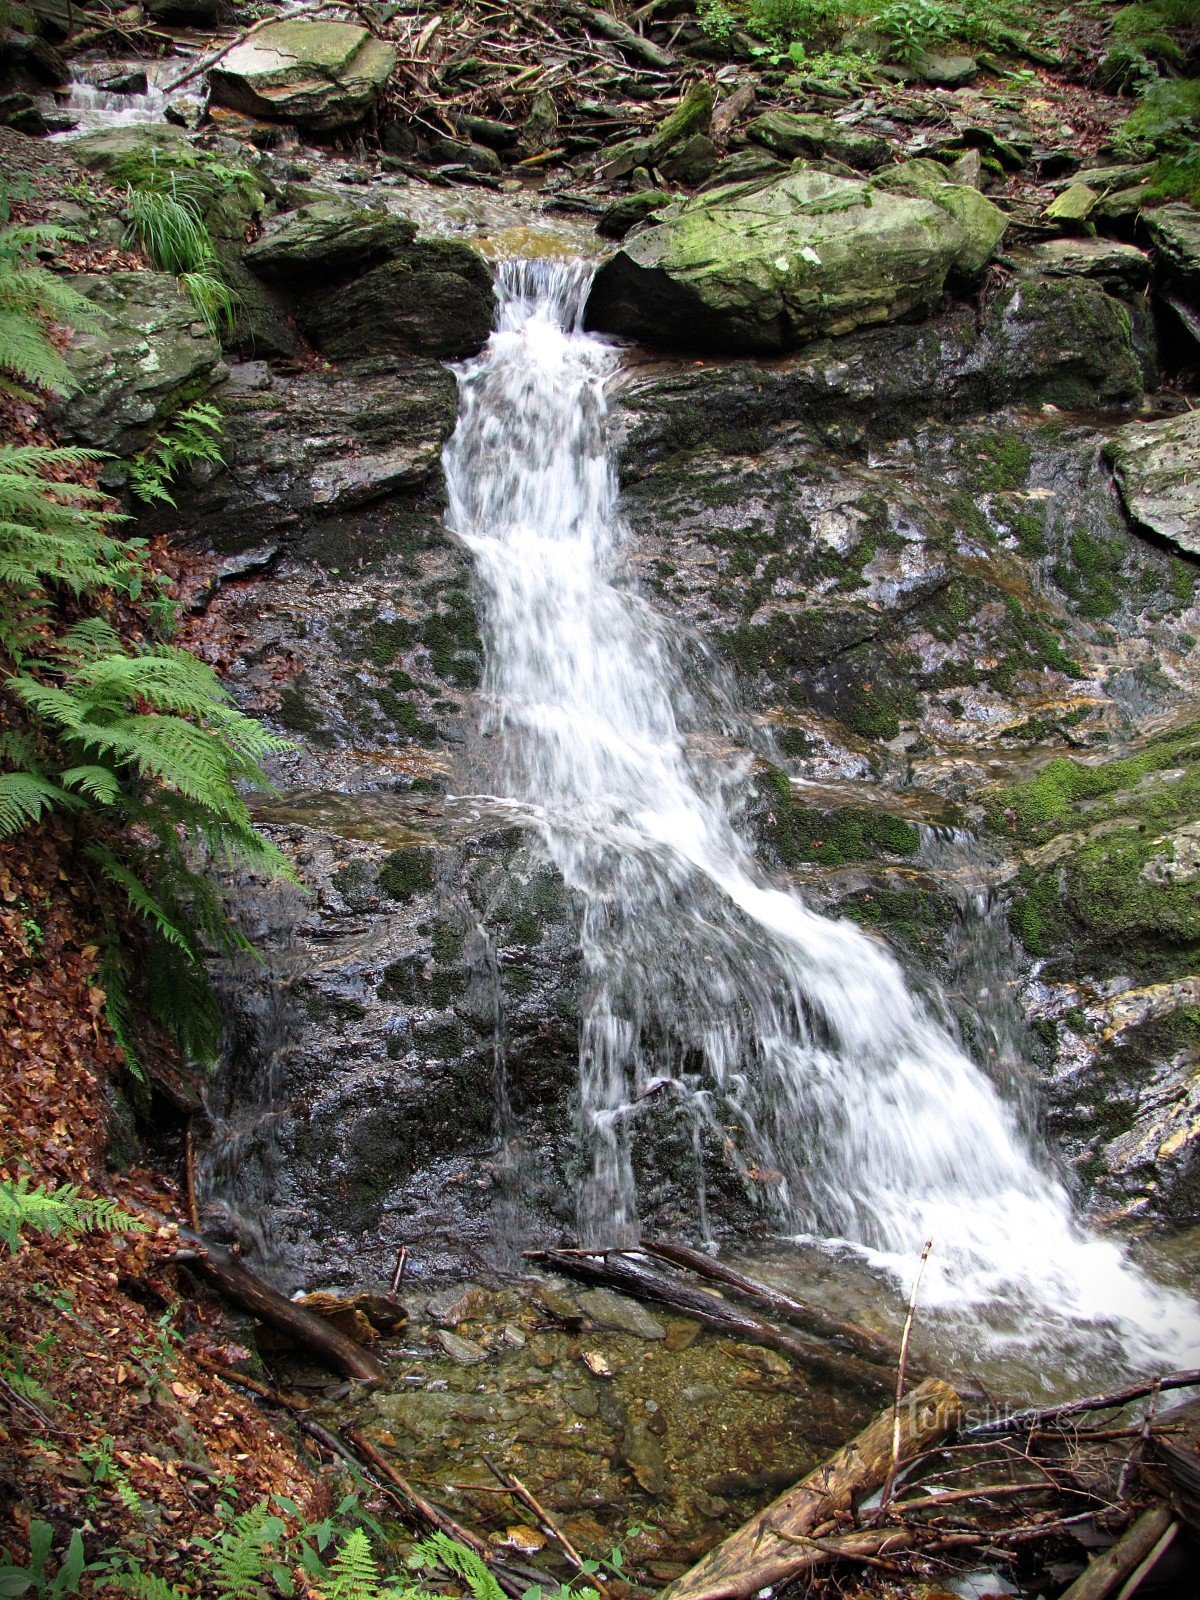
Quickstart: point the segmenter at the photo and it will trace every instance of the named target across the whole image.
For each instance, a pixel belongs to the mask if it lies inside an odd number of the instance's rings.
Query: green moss
[[[892,943],[926,961],[939,947],[947,922],[946,901],[929,890],[906,887],[901,889],[877,888],[854,895],[840,902],[838,911],[862,925],[877,930]]]
[[[763,774],[759,783],[768,808],[764,821],[764,832],[786,867],[809,861],[829,866],[875,858],[882,854],[911,856],[919,848],[919,831],[905,820],[879,808],[853,806],[824,808],[798,803],[786,774],[772,767]]]
[[[991,491],[1017,490],[1024,487],[1028,480],[1031,461],[1031,447],[1023,436],[1016,433],[998,433],[980,440],[980,461],[976,471],[976,478],[981,488]]]
[[[1021,511],[1013,516],[1011,526],[1021,553],[1028,558],[1036,559],[1045,555],[1048,549],[1046,534],[1044,513],[1040,516],[1028,511]]]
[[[1072,530],[1067,543],[1067,558],[1056,562],[1052,575],[1059,588],[1073,600],[1080,615],[1086,618],[1097,619],[1111,615],[1120,605],[1119,581],[1122,575],[1127,549],[1120,539],[1099,537],[1083,527]],[[1157,587],[1153,574],[1147,571],[1142,575],[1149,578],[1151,591]]]
[[[333,736],[325,726],[321,713],[310,690],[299,681],[280,692],[277,713],[277,719],[283,727],[305,736],[309,743],[329,748],[334,742]]]
[[[410,648],[418,641],[417,625],[408,619],[396,618],[387,620],[380,619],[371,626],[367,635],[367,648],[369,659],[379,668],[390,666],[402,652]]]
[[[407,846],[394,851],[383,860],[379,872],[380,887],[391,899],[406,901],[433,887],[435,876],[435,851]]]

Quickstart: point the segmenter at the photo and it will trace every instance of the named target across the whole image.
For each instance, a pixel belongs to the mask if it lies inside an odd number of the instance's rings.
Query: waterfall
[[[730,1155],[764,1190],[777,1228],[849,1243],[906,1283],[925,1237],[935,1241],[921,1301],[966,1319],[1001,1303],[1010,1329],[1094,1326],[1131,1362],[1194,1359],[1200,1337],[1194,1305],[1143,1280],[1117,1244],[1087,1235],[1050,1163],[1036,1153],[1014,1109],[911,992],[892,954],[852,923],[820,916],[766,874],[737,828],[735,794],[747,776],[748,757],[731,757],[715,703],[694,672],[696,650],[639,593],[622,559],[625,536],[607,430],[607,386],[619,367],[619,350],[580,327],[591,272],[583,264],[507,262],[498,270],[498,325],[484,353],[459,367],[460,421],[445,451],[450,526],[474,554],[486,656],[483,710],[497,792],[529,809],[550,856],[582,907],[581,944],[586,979],[580,1047],[581,1116],[591,1170],[579,1193],[578,1229],[587,1242],[636,1241],[638,1222],[630,1152],[631,1127],[652,1088],[677,1097],[680,1113],[721,1132]]]

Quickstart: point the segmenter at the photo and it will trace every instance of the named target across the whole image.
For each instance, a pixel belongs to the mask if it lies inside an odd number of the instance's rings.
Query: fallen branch
[[[1200,1386],[1200,1369],[1187,1369],[1174,1372],[1148,1382],[1132,1385],[1122,1389],[1045,1408],[1030,1409],[990,1419],[964,1431],[963,1438],[976,1439],[997,1435],[1041,1429],[1064,1418],[1098,1410],[1116,1409],[1157,1392]]]
[[[1158,1505],[1146,1511],[1110,1549],[1093,1561],[1064,1594],[1061,1600],[1107,1600],[1149,1557],[1172,1527],[1172,1514],[1166,1505]]]
[[[884,1549],[903,1547],[912,1537],[907,1529],[871,1529],[832,1540],[817,1532],[827,1523],[848,1513],[855,1501],[882,1486],[893,1459],[893,1418],[891,1406],[874,1419],[862,1433],[705,1556],[697,1565],[663,1590],[659,1600],[747,1600],[762,1589],[776,1587],[834,1556],[878,1556]],[[928,1379],[909,1395],[901,1420],[900,1460],[906,1461],[937,1443],[958,1424],[964,1407],[956,1392],[938,1379]]]
[[[623,1292],[635,1298],[654,1302],[719,1332],[772,1348],[814,1371],[869,1393],[889,1392],[893,1385],[893,1376],[889,1369],[830,1348],[827,1343],[785,1330],[714,1295],[621,1260],[609,1259],[609,1252],[599,1251],[594,1255],[560,1250],[526,1251],[526,1257],[569,1276]]]

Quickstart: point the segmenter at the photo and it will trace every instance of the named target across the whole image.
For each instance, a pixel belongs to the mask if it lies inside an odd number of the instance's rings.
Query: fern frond
[[[422,1564],[435,1565],[465,1582],[474,1600],[504,1600],[504,1593],[491,1570],[477,1553],[439,1530],[414,1546],[414,1554]]]
[[[22,1230],[29,1230],[53,1235],[96,1231],[122,1233],[144,1231],[146,1224],[104,1197],[82,1197],[78,1185],[68,1184],[53,1188],[43,1185],[31,1186],[27,1176],[14,1181],[0,1178],[0,1237],[14,1253],[19,1247]]]
[[[44,814],[58,805],[70,805],[77,802],[57,784],[27,771],[0,773],[0,838],[9,837],[28,825],[38,822]]]
[[[185,931],[178,926],[137,875],[133,872],[106,846],[98,845],[89,846],[86,855],[112,882],[124,892],[132,910],[152,925],[159,938],[182,951],[189,960],[198,964],[200,959]]]

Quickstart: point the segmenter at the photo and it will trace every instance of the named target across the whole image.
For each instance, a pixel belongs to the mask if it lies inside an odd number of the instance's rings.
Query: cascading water
[[[617,349],[580,329],[591,271],[584,264],[508,262],[498,272],[498,327],[483,355],[459,368],[460,420],[445,453],[451,525],[476,558],[486,650],[484,697],[500,792],[530,808],[549,854],[583,907],[581,937],[587,985],[580,1048],[581,1106],[593,1169],[579,1199],[579,1230],[587,1240],[634,1240],[638,1223],[628,1134],[648,1091],[665,1083],[691,1115],[736,1130],[737,1155],[749,1172],[768,1173],[778,1222],[790,1231],[850,1242],[906,1281],[925,1237],[936,1242],[922,1302],[975,1315],[1000,1302],[1026,1342],[1035,1326],[1096,1325],[1128,1361],[1185,1360],[1200,1346],[1196,1307],[1143,1281],[1116,1244],[1089,1237],[1074,1219],[1066,1190],[1023,1133],[1017,1114],[909,991],[896,960],[852,923],[823,918],[768,878],[735,826],[735,793],[749,766],[718,750],[718,708],[688,672],[684,643],[638,593],[621,561],[624,533],[606,430],[606,386],[619,365]]]

